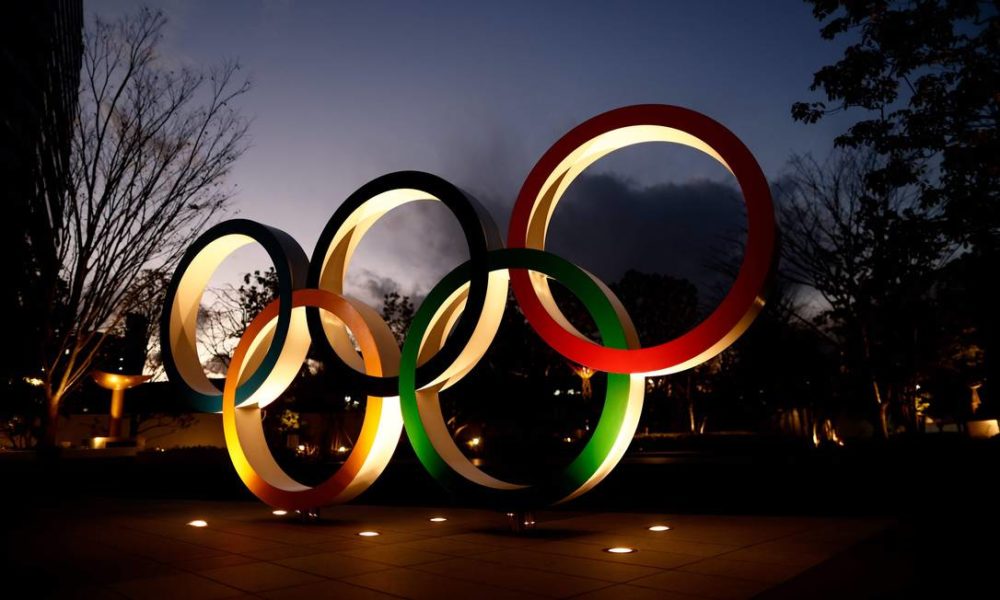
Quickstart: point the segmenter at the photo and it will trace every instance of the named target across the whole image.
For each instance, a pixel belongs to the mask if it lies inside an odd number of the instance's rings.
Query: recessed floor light
[[[447,518],[443,517],[433,517],[428,520],[436,523],[448,521],[447,520]]]
[[[200,528],[205,527],[208,525],[206,521],[202,520],[195,520],[188,523],[187,524],[187,525]]]
[[[288,514],[286,510],[277,509],[279,510],[273,510],[272,514],[276,516],[284,516]]]
[[[658,532],[662,532],[667,531],[671,529],[671,527],[664,525],[655,525],[648,528],[649,531]]]
[[[611,547],[603,550],[606,552],[614,554],[624,554],[633,553],[637,551],[635,548],[627,547]]]
[[[362,531],[357,534],[357,535],[363,537],[375,537],[380,535],[380,533],[376,531]]]

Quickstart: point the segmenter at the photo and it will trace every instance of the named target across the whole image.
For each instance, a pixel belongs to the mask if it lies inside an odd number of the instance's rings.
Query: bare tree
[[[877,411],[881,435],[888,437],[890,409],[913,400],[920,348],[927,345],[923,329],[927,321],[927,304],[934,273],[953,251],[941,234],[938,214],[922,205],[917,189],[899,188],[877,193],[868,185],[867,175],[880,167],[881,159],[871,152],[859,151],[837,151],[823,164],[809,157],[793,157],[790,174],[776,186],[781,224],[783,273],[791,282],[814,290],[819,297],[814,320],[840,342],[846,373],[853,374]]]
[[[61,269],[53,285],[60,286],[47,321],[41,359],[47,407],[46,443],[54,443],[57,418],[62,400],[89,371],[102,346],[105,334],[145,296],[134,289],[145,269],[169,270],[196,235],[223,211],[232,193],[222,180],[244,150],[248,123],[231,104],[249,89],[249,81],[239,78],[239,65],[233,61],[207,70],[169,67],[157,52],[166,20],[162,13],[146,10],[112,23],[96,19],[85,33],[80,96],[71,155],[69,191],[58,210],[51,211],[52,240]]]

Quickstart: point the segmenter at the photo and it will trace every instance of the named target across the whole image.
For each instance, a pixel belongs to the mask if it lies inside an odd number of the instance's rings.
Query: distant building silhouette
[[[94,363],[94,368],[113,373],[120,373],[126,375],[139,375],[144,373],[147,354],[147,344],[149,336],[149,323],[147,318],[137,313],[128,313],[125,317],[124,328],[120,335],[106,334]]]

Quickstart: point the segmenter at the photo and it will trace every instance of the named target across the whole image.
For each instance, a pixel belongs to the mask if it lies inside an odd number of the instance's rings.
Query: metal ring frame
[[[227,447],[237,471],[250,490],[268,504],[287,509],[303,509],[344,502],[365,490],[387,466],[404,427],[422,465],[443,484],[459,492],[509,506],[533,506],[570,500],[593,488],[616,466],[632,438],[641,412],[645,377],[682,371],[708,360],[735,342],[761,310],[774,263],[777,232],[772,201],[765,177],[747,147],[722,125],[690,109],[661,105],[638,105],[613,110],[586,121],[562,137],[531,170],[514,206],[505,250],[492,218],[472,197],[439,177],[419,172],[397,172],[377,178],[352,194],[329,219],[310,260],[286,233],[248,220],[227,221],[205,232],[185,254],[170,283],[161,321],[161,345],[167,374],[198,410],[222,412]],[[693,329],[675,339],[643,348],[626,310],[604,283],[566,260],[544,251],[546,232],[558,202],[575,178],[598,159],[622,147],[645,142],[671,142],[695,148],[715,158],[735,176],[747,205],[748,231],[744,258],[734,284],[719,306]],[[599,422],[578,456],[567,466],[535,486],[506,482],[482,472],[459,450],[445,424],[437,395],[475,367],[493,340],[505,309],[509,281],[527,321],[546,343],[569,360],[608,373],[607,391]],[[452,212],[464,232],[471,258],[437,283],[416,313],[401,353],[389,329],[375,309],[342,293],[352,254],[368,228],[391,209],[419,199],[440,201]],[[327,362],[337,375],[369,392],[361,435],[341,469],[323,484],[311,488],[294,480],[281,469],[265,444],[259,410],[280,396],[295,377],[313,340],[325,340]],[[205,376],[197,355],[197,315],[202,293],[216,267],[234,250],[253,241],[262,245],[274,262],[279,282],[278,297],[253,320],[237,346],[222,391]],[[576,330],[558,309],[547,285],[556,278],[581,300],[597,324],[603,342],[595,343]]]

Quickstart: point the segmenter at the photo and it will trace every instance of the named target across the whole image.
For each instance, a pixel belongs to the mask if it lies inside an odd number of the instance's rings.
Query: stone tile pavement
[[[56,502],[6,515],[8,525],[0,536],[0,567],[19,582],[17,592],[4,598],[134,598],[139,599],[292,598],[555,598],[675,600],[705,598],[736,600],[755,596],[820,564],[890,525],[885,519],[752,516],[718,516],[552,511],[537,514],[537,529],[521,536],[507,531],[505,515],[485,510],[348,505],[324,510],[320,521],[304,522],[292,516],[275,516],[267,506],[255,503],[98,499],[67,505]],[[622,546],[637,550],[629,554],[611,554],[604,549]],[[653,533],[648,526],[664,524],[672,529]],[[198,518],[208,523],[202,529],[187,525]],[[378,531],[378,537],[360,537],[360,531]],[[428,519],[441,516],[448,520],[436,523]]]

